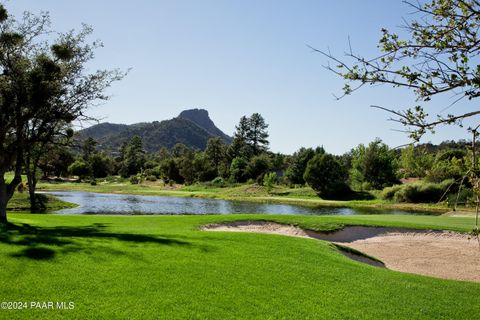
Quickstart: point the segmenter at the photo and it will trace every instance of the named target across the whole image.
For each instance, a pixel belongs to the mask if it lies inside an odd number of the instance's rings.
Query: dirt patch
[[[285,235],[330,241],[359,251],[382,261],[387,268],[398,271],[418,274],[441,278],[468,281],[480,282],[480,245],[477,238],[465,234],[442,231],[427,231],[397,228],[360,227],[361,226],[347,227],[337,232],[327,233],[320,233],[301,229],[292,225],[287,225],[270,222],[254,221],[243,221],[224,224],[211,224],[203,227],[203,230],[216,231],[250,232]],[[360,258],[354,253],[341,250],[343,254],[355,260],[371,264],[369,259]]]

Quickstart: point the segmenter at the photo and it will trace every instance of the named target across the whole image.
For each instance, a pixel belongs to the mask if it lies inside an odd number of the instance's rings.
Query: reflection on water
[[[271,214],[316,215],[343,215],[366,214],[380,213],[385,214],[414,214],[411,212],[392,210],[357,209],[347,208],[335,208],[327,207],[309,208],[295,205],[275,204],[261,204],[257,203],[185,197],[125,195],[115,194],[106,194],[87,192],[50,192],[49,194],[62,198],[62,200],[78,204],[79,207],[69,209],[65,209],[55,212],[59,214],[100,214],[145,215],[165,215],[170,214],[177,215],[228,214],[246,214],[250,213]]]

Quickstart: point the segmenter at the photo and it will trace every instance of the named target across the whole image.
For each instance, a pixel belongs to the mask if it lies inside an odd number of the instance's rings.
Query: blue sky
[[[366,1],[344,0],[329,1],[219,0],[122,1],[104,0],[63,1],[59,0],[16,0],[6,2],[7,10],[16,15],[26,10],[33,12],[48,11],[51,16],[53,29],[60,31],[80,28],[82,22],[94,27],[93,39],[101,39],[106,47],[99,50],[91,68],[133,68],[128,76],[109,90],[113,98],[106,104],[91,111],[92,115],[114,123],[129,123],[169,119],[189,108],[206,108],[216,125],[228,134],[232,134],[240,116],[260,112],[269,124],[271,151],[290,153],[301,147],[323,145],[327,151],[338,154],[348,151],[360,143],[367,143],[379,136],[392,147],[409,143],[408,136],[393,130],[402,128],[388,120],[389,114],[368,107],[373,104],[399,109],[415,104],[413,93],[402,89],[394,89],[384,86],[368,87],[338,101],[334,99],[333,94],[340,94],[343,81],[323,68],[328,60],[308,49],[308,45],[340,55],[347,49],[349,36],[355,51],[371,57],[378,53],[376,46],[382,27],[397,29],[402,23],[402,17],[409,19],[412,10],[399,0],[372,0]],[[446,127],[438,129],[435,136],[427,136],[423,141],[438,142],[447,139],[469,138],[465,129]],[[453,101],[451,94],[432,101],[428,107],[432,114],[438,114]],[[444,112],[463,111],[474,106],[458,104]]]

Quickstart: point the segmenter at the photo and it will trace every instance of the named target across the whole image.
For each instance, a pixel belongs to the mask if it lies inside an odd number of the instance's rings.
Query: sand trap
[[[202,230],[216,231],[251,232],[285,235],[299,237],[312,238],[334,242],[357,250],[382,261],[386,267],[393,270],[449,279],[480,282],[480,245],[477,238],[464,234],[444,231],[425,231],[399,228],[355,227],[347,227],[342,230],[331,233],[320,233],[303,230],[298,227],[270,222],[256,221],[247,222],[243,221],[223,224],[212,224],[204,226]],[[355,255],[349,258],[372,264],[370,260],[355,259]]]

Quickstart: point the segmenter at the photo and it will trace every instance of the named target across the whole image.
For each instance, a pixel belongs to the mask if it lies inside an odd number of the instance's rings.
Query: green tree
[[[423,148],[416,148],[412,145],[411,145],[402,149],[399,161],[399,175],[404,178],[414,177],[418,177],[422,178],[426,176],[428,171],[430,171],[433,164],[434,158],[431,154],[427,153]]]
[[[175,160],[171,158],[169,158],[160,162],[160,171],[162,180],[163,180],[168,183],[169,182],[183,183],[184,181],[183,177],[180,174],[179,169]]]
[[[201,182],[210,181],[217,177],[218,171],[214,166],[212,161],[209,160],[205,152],[197,152],[194,157],[193,163],[193,167],[195,174],[195,180]]]
[[[276,173],[274,172],[270,172],[266,174],[265,173],[263,180],[263,184],[265,187],[268,193],[270,193],[270,192],[277,181],[278,178]]]
[[[252,151],[250,147],[247,142],[248,137],[248,133],[250,124],[249,125],[249,120],[245,115],[240,118],[239,124],[235,127],[235,131],[232,143],[231,144],[228,149],[228,155],[231,160],[237,157],[243,157],[244,159],[248,159],[252,156]]]
[[[247,180],[246,169],[248,163],[247,162],[244,158],[240,157],[237,157],[232,160],[230,168],[230,179],[236,182],[244,182]]]
[[[205,154],[208,161],[210,161],[215,169],[215,175],[218,176],[219,174],[219,168],[222,162],[225,161],[225,145],[222,140],[222,139],[218,137],[214,137],[209,139],[205,150]]]
[[[114,165],[113,161],[110,157],[105,154],[97,153],[96,153],[89,157],[88,164],[89,164],[91,168],[92,176],[95,178],[104,178],[112,174],[114,169]]]
[[[134,136],[130,141],[126,147],[125,153],[125,157],[122,164],[121,173],[122,177],[127,177],[133,175],[135,175],[141,171],[144,167],[146,160],[145,152],[143,148],[143,144],[142,139],[138,136]]]
[[[268,140],[269,135],[267,131],[268,125],[265,121],[263,117],[258,113],[254,113],[248,120],[248,128],[246,136],[247,142],[250,146],[252,150],[253,155],[257,155],[268,150],[269,141]]]
[[[312,187],[320,197],[327,199],[336,199],[345,197],[350,191],[346,183],[344,169],[336,158],[332,155],[325,153],[315,155],[308,163],[304,176],[305,181]]]
[[[82,159],[78,159],[70,165],[68,169],[69,172],[73,175],[77,176],[82,180],[86,178],[87,177],[91,176],[92,172],[91,171],[91,167]]]
[[[245,169],[245,174],[247,178],[255,179],[259,182],[263,181],[264,174],[268,172],[272,168],[271,159],[267,154],[264,153],[259,155],[253,156],[248,163]]]
[[[382,143],[381,139],[377,139],[365,147],[364,145],[360,145],[353,151],[352,168],[350,172],[350,180],[353,187],[360,190],[373,188],[374,189],[382,189],[397,182],[396,174],[395,155],[386,144]]]
[[[301,185],[305,184],[304,175],[308,163],[316,154],[320,154],[325,153],[324,148],[317,148],[317,151],[311,148],[304,148],[302,147],[292,155],[289,161],[287,171],[286,169],[285,175],[289,182],[293,184],[301,184]]]
[[[188,185],[192,184],[195,180],[196,176],[195,167],[194,168],[195,153],[189,149],[182,157],[178,159],[178,167],[180,175],[184,178],[184,183]]]
[[[406,20],[401,36],[384,28],[378,46],[381,52],[375,57],[365,57],[350,50],[346,53],[346,58],[342,59],[334,56],[329,52],[318,51],[335,63],[335,67],[327,67],[346,81],[343,91],[346,96],[366,84],[387,84],[397,88],[403,88],[413,91],[418,99],[413,106],[404,110],[395,110],[384,107],[376,107],[390,112],[400,123],[406,126],[411,137],[417,142],[429,130],[440,124],[460,124],[459,120],[480,114],[480,110],[473,109],[465,113],[461,112],[439,116],[435,119],[430,118],[422,105],[439,95],[454,93],[458,102],[460,99],[472,100],[480,96],[479,71],[478,57],[480,53],[480,39],[477,32],[480,25],[478,17],[480,10],[480,2],[476,0],[433,0],[425,2],[407,2],[416,12],[419,19]],[[476,132],[477,128],[469,128]]]
[[[84,160],[88,162],[91,156],[95,154],[97,152],[96,148],[97,144],[97,141],[94,139],[90,137],[87,138],[87,139],[83,141],[82,148],[82,155]]]
[[[0,7],[0,158],[0,222],[7,222],[6,207],[21,179],[22,169],[25,163],[26,151],[38,144],[43,144],[53,141],[60,135],[64,135],[75,120],[86,119],[85,112],[96,101],[109,99],[103,92],[112,82],[120,79],[124,75],[119,72],[101,70],[89,75],[85,67],[94,56],[95,49],[99,47],[100,43],[86,44],[87,37],[92,31],[88,27],[78,33],[72,32],[61,34],[51,32],[48,15],[36,16],[32,14],[25,14],[21,19],[17,20],[10,16],[2,4]],[[5,179],[5,173],[12,168],[14,169],[14,178],[8,183]],[[55,40],[50,37],[54,34],[58,35]]]

